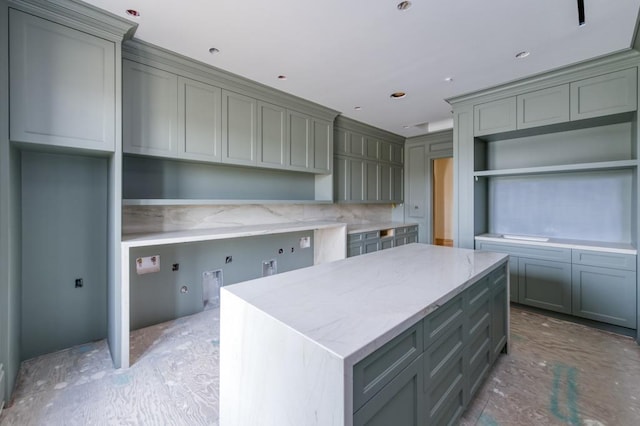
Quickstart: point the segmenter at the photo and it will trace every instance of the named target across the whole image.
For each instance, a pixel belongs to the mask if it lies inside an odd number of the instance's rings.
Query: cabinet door
[[[366,182],[365,163],[363,160],[355,159],[348,159],[350,194],[349,201],[356,202],[361,202],[365,200],[365,186]]]
[[[392,144],[389,142],[383,141],[379,141],[379,146],[378,144],[379,150],[379,160],[385,162],[391,162],[392,160],[392,155],[391,148]]]
[[[381,163],[379,165],[379,185],[380,191],[379,200],[382,201],[390,202],[394,200],[393,187],[393,181],[392,168],[389,164]]]
[[[418,241],[418,233],[416,232],[414,233],[410,233],[406,235],[406,243],[408,244],[413,243],[417,243]]]
[[[123,59],[123,152],[176,158],[178,150],[178,104],[177,75],[148,66]]]
[[[399,164],[403,164],[404,163],[403,150],[403,146],[399,144],[391,144],[390,151],[391,149],[391,162]]]
[[[115,122],[116,118],[115,87],[115,47],[114,43],[10,8],[9,40],[10,106],[10,139],[16,141],[113,152],[115,148]]]
[[[289,168],[295,170],[306,170],[310,168],[310,159],[312,147],[311,136],[311,117],[295,112],[291,111],[288,113],[289,121],[289,138],[290,142],[289,151]]]
[[[564,122],[568,122],[570,118],[569,97],[569,84],[562,85],[532,92],[517,96],[517,128],[522,129]]]
[[[379,175],[379,167],[377,162],[365,161],[364,163],[366,175],[365,183],[366,193],[366,201],[370,202],[374,202],[380,200]]]
[[[381,245],[381,250],[388,249],[394,247],[393,242],[394,241],[393,238],[387,238],[389,239],[385,239],[381,240],[380,247]]]
[[[347,257],[351,257],[360,255],[364,254],[364,247],[363,243],[352,243],[354,244],[349,244],[347,253]]]
[[[222,146],[223,162],[232,164],[249,165],[255,165],[257,154],[257,139],[256,135],[257,127],[257,101],[247,96],[223,90],[223,103],[222,114],[223,118],[222,135]]]
[[[574,264],[572,274],[573,314],[578,316],[629,328],[636,329],[636,272],[632,271]]]
[[[257,130],[258,136],[258,159],[257,164],[266,167],[271,167],[284,168],[287,163],[287,143],[286,126],[287,112],[284,108],[264,102],[258,102],[257,106],[258,110]]]
[[[335,154],[348,155],[350,152],[350,133],[345,130],[336,128],[335,131]]]
[[[631,111],[635,111],[637,107],[637,68],[632,68],[625,70],[611,73],[574,82],[570,84],[571,104],[571,120],[576,120],[601,116]]]
[[[379,141],[373,138],[365,137],[365,158],[372,160],[379,160]]]
[[[313,171],[317,173],[332,173],[332,163],[333,155],[332,148],[333,144],[332,139],[332,124],[326,121],[317,119],[312,119],[312,123],[313,157],[311,162]]]
[[[333,178],[334,182],[334,197],[337,202],[344,202],[350,200],[350,191],[351,187],[350,176],[350,161],[347,157],[336,156],[335,159]]]
[[[380,250],[380,240],[378,239],[376,240],[369,240],[364,242],[364,252],[366,253],[370,253],[375,252]]]
[[[207,84],[185,78],[179,76],[178,81],[178,157],[196,160],[217,162],[221,161],[221,89]]]
[[[520,257],[518,262],[519,272],[519,301],[520,303],[563,313],[571,313],[571,264],[553,261],[526,258]]]
[[[354,413],[353,422],[354,426],[420,426],[425,424],[423,400],[423,363],[422,354],[403,370],[389,383],[360,409]]]
[[[516,128],[516,96],[504,99],[485,103],[474,106],[474,136],[479,136],[515,130]]]
[[[410,218],[416,218],[421,219],[426,217],[426,207],[427,181],[425,175],[427,177],[425,155],[425,146],[415,146],[408,148],[408,195],[407,216]]]
[[[398,204],[402,204],[404,201],[404,195],[403,188],[404,190],[403,171],[403,167],[399,166],[391,166],[391,201]]]

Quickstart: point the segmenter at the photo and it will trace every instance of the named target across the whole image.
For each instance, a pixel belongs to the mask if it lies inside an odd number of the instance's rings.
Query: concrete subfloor
[[[113,370],[106,341],[90,343],[23,362],[13,400],[0,417],[0,425],[118,425],[122,424],[149,425],[216,425],[218,417],[219,310],[208,310],[201,313],[132,332],[132,368],[125,370]],[[509,355],[502,355],[460,422],[464,425],[494,426],[499,425],[640,425],[640,348],[633,339],[512,307],[511,312],[511,349]]]

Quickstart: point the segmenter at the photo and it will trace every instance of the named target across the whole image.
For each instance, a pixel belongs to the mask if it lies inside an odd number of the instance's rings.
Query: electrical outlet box
[[[311,244],[311,237],[309,236],[304,236],[306,237],[301,237],[299,240],[299,244],[300,248],[309,248]]]
[[[273,260],[263,261],[262,264],[262,277],[266,276],[275,275],[277,272],[277,264],[276,260],[272,259]]]
[[[160,270],[160,255],[153,255],[155,256],[140,257],[136,259],[136,273],[139,275],[150,273],[159,272]]]

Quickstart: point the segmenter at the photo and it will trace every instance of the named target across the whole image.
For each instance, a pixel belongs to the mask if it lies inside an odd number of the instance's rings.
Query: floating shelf
[[[168,206],[191,205],[238,205],[261,204],[332,204],[333,200],[251,200],[241,199],[237,200],[227,199],[122,199],[122,206]]]
[[[609,170],[631,168],[637,167],[639,160],[624,160],[584,163],[548,166],[544,166],[520,168],[495,170],[477,171],[473,172],[475,177],[507,176],[558,173],[588,171]]]

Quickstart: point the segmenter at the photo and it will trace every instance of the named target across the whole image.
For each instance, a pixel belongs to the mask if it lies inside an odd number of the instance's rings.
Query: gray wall
[[[108,159],[90,157],[22,151],[22,315],[21,328],[22,350],[21,355],[24,359],[106,337],[107,327],[107,223]],[[83,278],[83,288],[75,288],[75,278]]]
[[[8,399],[14,386],[20,362],[20,343],[19,339],[20,325],[20,284],[21,280],[20,271],[21,260],[20,237],[20,173],[19,152],[11,148],[9,142],[9,113],[8,96],[2,95],[0,99],[0,361],[3,365],[5,372],[4,390],[4,394]],[[0,31],[0,89],[0,93],[8,94],[8,31]],[[8,28],[8,12],[6,0],[0,0],[0,28]]]
[[[195,313],[203,310],[202,275],[204,271],[222,270],[224,286],[262,276],[262,261],[276,259],[278,273],[313,265],[313,231],[300,232],[183,244],[135,248],[130,251],[130,326],[132,330]],[[137,275],[135,264],[137,257],[160,256],[160,272]],[[312,244],[309,248],[299,249],[299,239],[304,236],[311,236]],[[172,264],[179,264],[179,271],[172,271]],[[188,293],[180,293],[181,286],[187,286]],[[232,256],[232,262],[225,263],[227,256]]]

